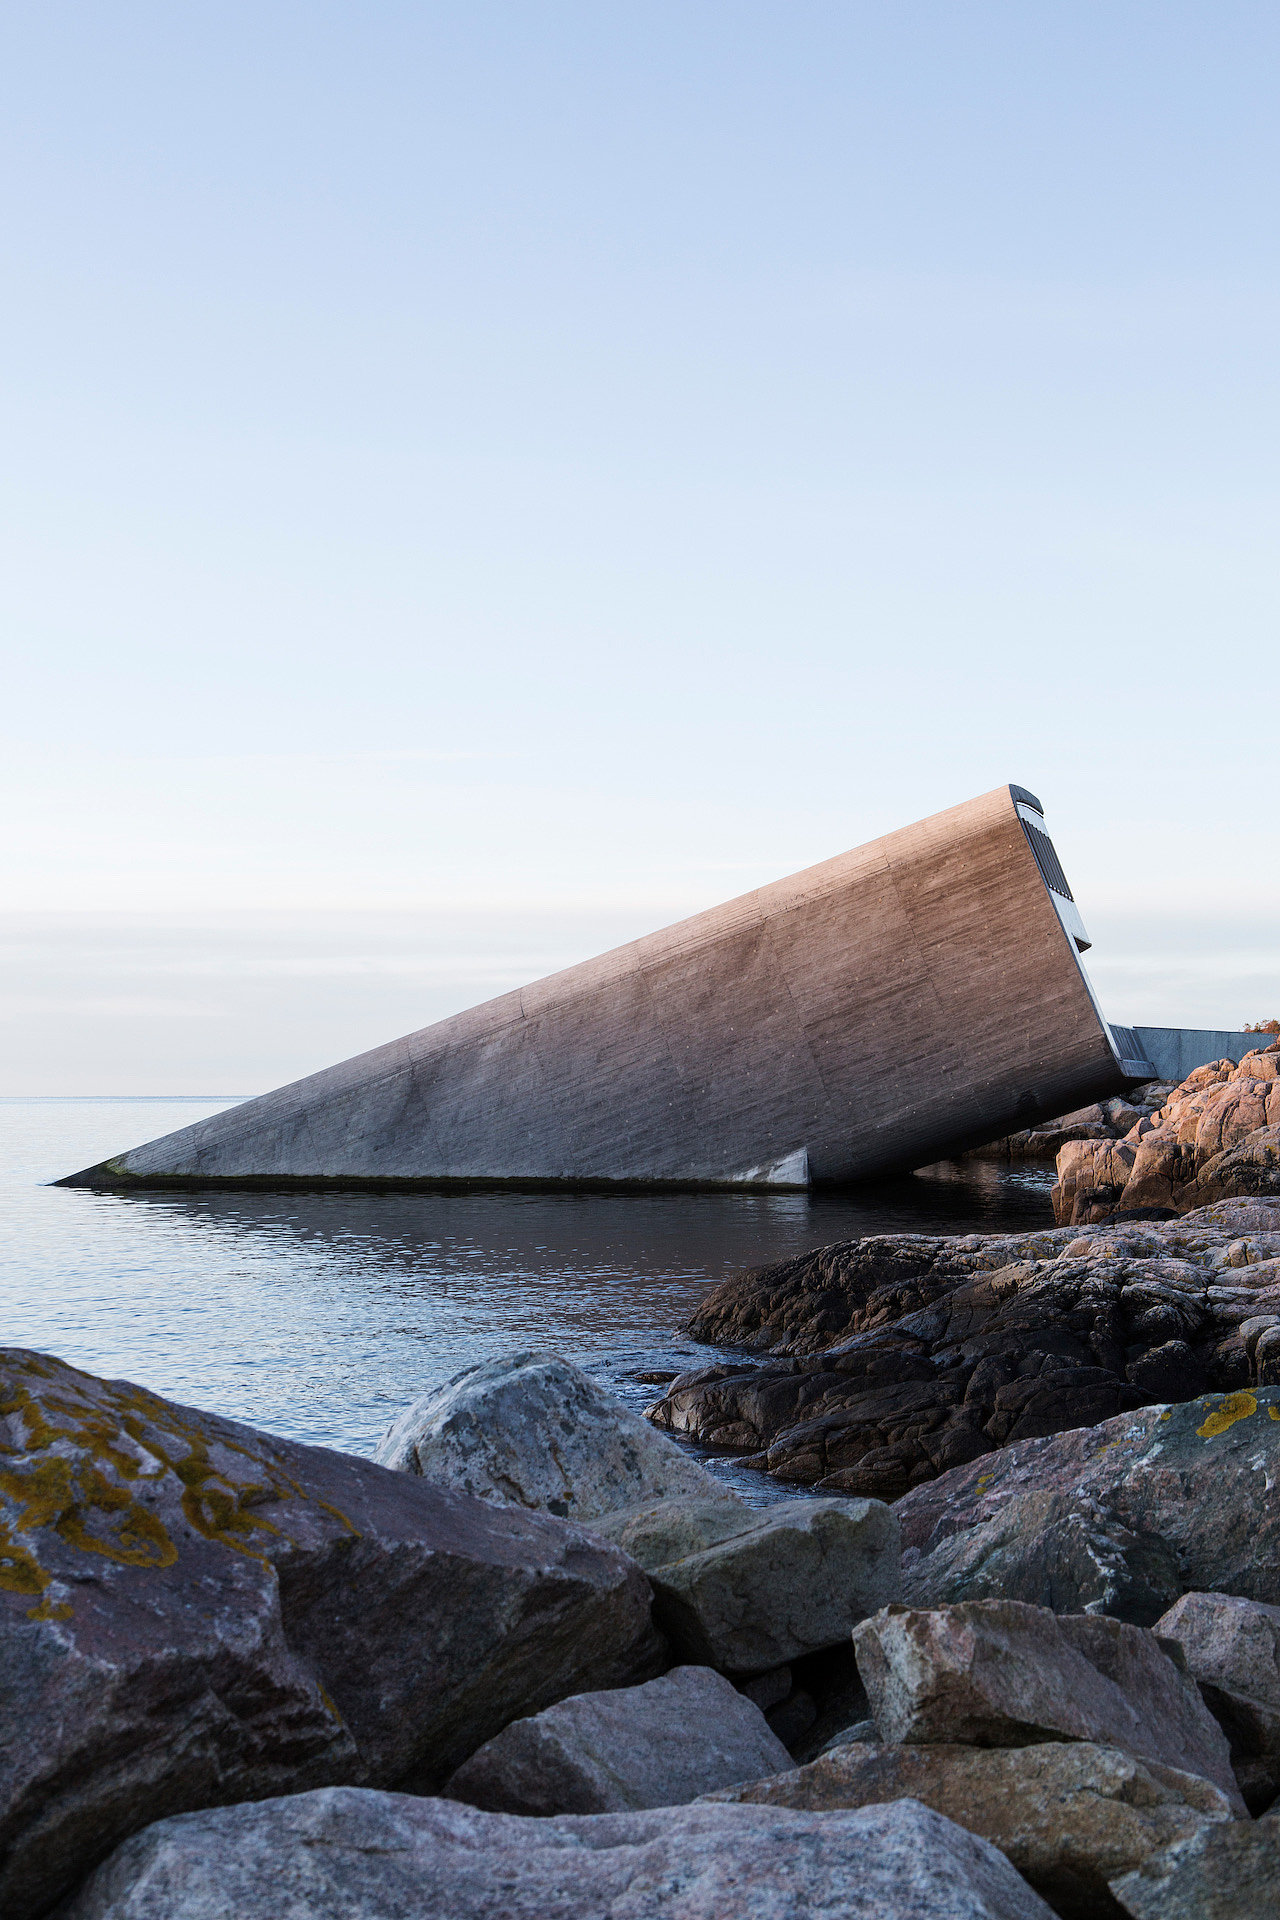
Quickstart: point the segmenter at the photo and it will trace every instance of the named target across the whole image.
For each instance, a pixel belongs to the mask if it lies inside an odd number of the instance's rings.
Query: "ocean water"
[[[37,1348],[101,1375],[130,1378],[170,1397],[312,1443],[368,1454],[391,1419],[414,1397],[478,1360],[523,1348],[548,1348],[576,1360],[632,1405],[642,1406],[660,1390],[636,1375],[709,1363],[716,1352],[688,1341],[678,1329],[709,1286],[735,1271],[839,1240],[881,1231],[1002,1231],[1048,1223],[1050,1171],[985,1162],[949,1163],[845,1197],[734,1195],[635,1196],[488,1193],[433,1195],[103,1194],[52,1187],[49,1181],[232,1104],[224,1100],[0,1100],[0,1344]],[[773,1485],[721,1459],[713,1469],[755,1499],[773,1496]]]

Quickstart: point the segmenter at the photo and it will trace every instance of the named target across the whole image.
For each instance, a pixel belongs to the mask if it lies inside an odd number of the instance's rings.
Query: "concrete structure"
[[[924,1163],[1095,1100],[1155,1071],[1147,1060],[1119,1052],[1079,962],[1088,940],[1034,795],[1004,787],[559,974],[128,1152],[63,1183],[89,1186],[432,1187],[455,1182],[667,1187],[784,1186],[847,1182]]]
[[[1160,1079],[1179,1082],[1198,1067],[1225,1058],[1238,1063],[1246,1053],[1269,1045],[1277,1036],[1271,1032],[1247,1033],[1242,1031],[1139,1027],[1132,1030],[1139,1049],[1153,1065]]]

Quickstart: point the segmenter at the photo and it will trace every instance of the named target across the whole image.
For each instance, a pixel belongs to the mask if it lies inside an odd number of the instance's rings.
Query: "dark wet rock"
[[[901,1746],[848,1742],[801,1769],[719,1791],[717,1801],[827,1812],[912,1798],[994,1844],[1064,1920],[1110,1920],[1123,1912],[1109,1892],[1107,1881],[1140,1866],[1155,1850],[1198,1833],[1206,1824],[1231,1821],[1233,1812],[1223,1792],[1197,1776],[1094,1743],[1044,1743],[1024,1748],[988,1749],[957,1745]]]
[[[448,1801],[340,1788],[168,1819],[128,1842],[96,1874],[59,1920],[282,1920],[422,1920],[641,1920],[851,1920],[1051,1920],[1051,1911],[995,1847],[913,1800],[833,1814],[709,1804],[634,1813],[536,1819],[482,1812]]]
[[[747,1454],[752,1464],[787,1482],[894,1501],[935,1477],[1020,1442],[1095,1425],[1141,1407],[1280,1380],[1280,1202],[1235,1200],[1175,1220],[1048,1230],[1016,1236],[885,1236],[831,1247],[725,1282],[711,1293],[688,1329],[700,1338],[772,1351],[773,1358],[722,1362],[679,1376],[648,1414],[659,1428]]]
[[[1114,1096],[1039,1124],[1034,1128],[1004,1136],[971,1151],[965,1158],[997,1159],[1006,1161],[1053,1160],[1064,1145],[1081,1140],[1115,1140],[1123,1137],[1144,1119],[1150,1121],[1176,1091],[1176,1082],[1152,1081],[1133,1086],[1124,1096]]]
[[[886,1608],[854,1630],[854,1646],[878,1731],[885,1743],[1021,1747],[1047,1740],[1081,1740],[1109,1746],[1209,1780],[1243,1813],[1226,1739],[1192,1679],[1151,1632],[1104,1616],[1066,1615],[1008,1600],[990,1600],[936,1609]]]
[[[790,1754],[757,1707],[711,1668],[684,1666],[637,1687],[575,1695],[531,1717],[516,1720],[464,1762],[444,1788],[445,1796],[490,1811],[540,1816],[618,1812],[684,1804],[721,1786],[764,1777],[792,1765]]]
[[[918,1488],[894,1507],[902,1530],[905,1599],[914,1606],[936,1606],[971,1599],[1005,1596],[1073,1614],[1087,1609],[1151,1626],[1183,1593],[1194,1590],[1230,1593],[1272,1605],[1280,1604],[1280,1511],[1269,1489],[1280,1480],[1280,1389],[1270,1388],[1204,1396],[1183,1406],[1146,1408],[1101,1426],[1015,1445]]]
[[[508,1721],[573,1692],[646,1677],[663,1663],[645,1579],[632,1560],[589,1533],[542,1515],[506,1511],[352,1457],[289,1442],[168,1401],[127,1382],[105,1382],[47,1357],[11,1349],[0,1356],[0,1861],[0,1909],[9,1920],[40,1914],[126,1834],[170,1812],[347,1781],[431,1788]]]
[[[1191,1592],[1183,1595],[1156,1624],[1155,1633],[1178,1647],[1207,1704],[1230,1738],[1232,1765],[1251,1813],[1259,1814],[1271,1806],[1280,1790],[1280,1608],[1222,1593]]]

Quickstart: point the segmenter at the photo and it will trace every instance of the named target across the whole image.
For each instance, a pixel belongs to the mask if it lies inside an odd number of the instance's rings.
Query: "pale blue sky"
[[[6,1091],[254,1091],[1011,778],[1037,790],[1096,943],[1091,971],[1114,1018],[1231,1025],[1280,1011],[1276,839],[1278,14],[1263,5],[700,4],[136,5],[11,5],[0,15],[4,632]]]

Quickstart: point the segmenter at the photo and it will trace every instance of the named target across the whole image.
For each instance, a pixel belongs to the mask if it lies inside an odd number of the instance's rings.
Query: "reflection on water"
[[[132,1378],[168,1395],[301,1439],[364,1453],[407,1400],[476,1360],[523,1346],[549,1347],[574,1358],[638,1406],[654,1395],[635,1374],[704,1363],[713,1356],[676,1332],[707,1286],[733,1271],[844,1238],[880,1231],[964,1232],[1041,1225],[1050,1219],[1046,1170],[951,1162],[853,1196],[448,1194],[444,1195],[97,1194],[39,1184],[214,1111],[226,1102],[1,1101],[3,1343],[47,1350],[95,1372]],[[725,1464],[724,1474],[762,1498],[777,1490]]]

